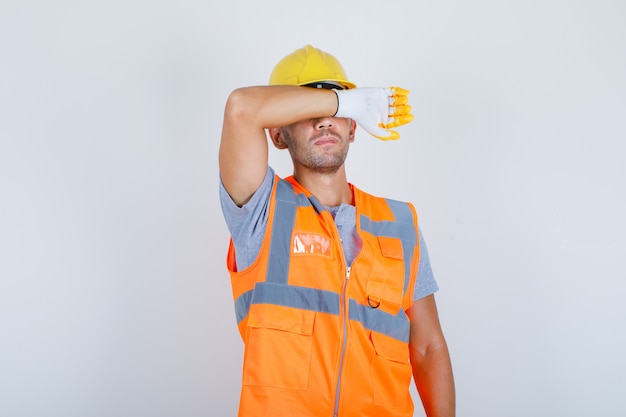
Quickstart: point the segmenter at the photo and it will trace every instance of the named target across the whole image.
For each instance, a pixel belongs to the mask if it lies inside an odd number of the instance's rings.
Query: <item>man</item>
[[[379,139],[397,139],[400,135],[389,129],[412,121],[405,90],[397,88],[358,88],[347,79],[341,64],[331,55],[308,45],[282,59],[271,74],[270,85],[237,89],[227,98],[219,157],[222,207],[232,237],[227,262],[231,278],[238,324],[245,348],[239,417],[319,417],[413,416],[413,403],[408,390],[412,374],[428,416],[455,416],[454,384],[447,346],[441,330],[433,294],[437,290],[412,204],[370,196],[347,182],[344,162],[358,124]],[[281,180],[268,165],[267,131],[275,147],[290,151],[295,175]]]

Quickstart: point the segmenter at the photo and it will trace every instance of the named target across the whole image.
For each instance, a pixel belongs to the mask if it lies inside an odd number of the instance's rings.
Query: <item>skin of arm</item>
[[[225,188],[235,203],[240,206],[247,202],[261,183],[265,175],[268,162],[268,145],[265,129],[285,126],[305,119],[332,116],[336,113],[338,104],[336,94],[329,90],[295,86],[257,86],[237,89],[231,93],[226,103],[219,154],[220,177]]]
[[[451,363],[447,345],[439,321],[434,295],[430,295],[414,302],[407,312],[410,320],[410,340],[409,344],[411,365],[416,386],[428,417],[455,417],[455,389]]]

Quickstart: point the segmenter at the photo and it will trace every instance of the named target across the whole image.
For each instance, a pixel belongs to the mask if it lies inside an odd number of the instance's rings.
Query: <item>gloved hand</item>
[[[388,129],[409,123],[414,117],[410,114],[411,108],[408,104],[408,97],[409,91],[398,87],[388,88],[358,88],[346,90],[334,90],[338,99],[338,107],[335,117],[351,118],[372,136],[382,140],[395,140],[401,136],[395,131]]]

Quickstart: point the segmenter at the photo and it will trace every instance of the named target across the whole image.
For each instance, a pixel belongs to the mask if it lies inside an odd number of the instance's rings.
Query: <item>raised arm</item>
[[[296,86],[259,86],[238,89],[232,92],[226,103],[219,155],[220,176],[226,190],[236,204],[241,206],[247,202],[261,183],[266,173],[268,161],[268,145],[265,129],[285,126],[298,121],[318,117],[333,116],[337,110],[337,97],[334,91]]]
[[[384,140],[397,139],[401,136],[391,128],[409,123],[413,119],[407,97],[408,91],[397,87],[383,88],[360,88],[336,91],[297,86],[259,86],[236,89],[228,98],[225,110],[219,158],[220,174],[225,188],[235,203],[239,205],[245,204],[256,190],[262,181],[266,172],[268,160],[268,147],[265,129],[282,127],[303,120],[331,116],[350,118],[354,120],[371,135]]]

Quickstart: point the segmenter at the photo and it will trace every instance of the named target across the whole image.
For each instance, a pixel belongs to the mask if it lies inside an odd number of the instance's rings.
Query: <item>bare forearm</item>
[[[285,126],[305,119],[329,116],[333,116],[337,109],[337,98],[334,92],[323,89],[317,89],[295,86],[258,86],[254,87],[246,87],[235,90],[228,99],[225,116],[230,117],[239,122],[243,122],[254,128],[268,128]]]
[[[455,390],[451,363],[447,347],[444,343],[435,348],[432,348],[422,353],[416,350],[411,350],[411,362],[416,386],[428,417],[455,417]]]

